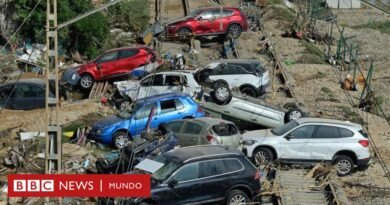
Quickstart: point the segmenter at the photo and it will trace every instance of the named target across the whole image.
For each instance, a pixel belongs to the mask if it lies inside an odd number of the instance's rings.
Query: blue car
[[[117,115],[113,115],[95,123],[87,138],[107,144],[111,144],[116,148],[121,148],[127,144],[129,140],[133,140],[133,138],[139,136],[145,129],[148,119],[150,113],[154,107],[155,111],[150,123],[150,128],[157,128],[160,123],[165,122],[169,122],[177,119],[192,118],[204,117],[205,114],[199,105],[188,95],[180,93],[169,93],[141,99],[137,101],[131,113],[124,111]]]

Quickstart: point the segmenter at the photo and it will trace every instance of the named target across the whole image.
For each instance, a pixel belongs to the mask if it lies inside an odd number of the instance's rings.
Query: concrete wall
[[[361,8],[361,1],[359,0],[326,0],[327,3],[330,8],[341,9],[357,9]]]

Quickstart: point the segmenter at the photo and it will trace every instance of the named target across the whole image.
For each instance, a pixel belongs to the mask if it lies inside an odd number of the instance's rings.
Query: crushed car
[[[116,108],[120,110],[124,110],[130,103],[134,102],[138,99],[144,98],[150,96],[174,92],[180,92],[188,94],[191,96],[193,96],[200,92],[201,87],[195,80],[191,72],[181,71],[176,72],[172,71],[168,71],[164,72],[160,72],[151,74],[145,77],[139,81],[135,80],[123,81],[116,82],[114,83],[116,90],[114,94],[111,99]]]

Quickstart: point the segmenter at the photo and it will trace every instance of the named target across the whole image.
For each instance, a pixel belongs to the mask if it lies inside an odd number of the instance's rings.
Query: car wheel
[[[274,160],[274,155],[272,151],[269,148],[261,147],[254,150],[252,157],[253,157],[253,162],[254,162],[256,166],[263,165],[265,165],[269,163]]]
[[[286,114],[285,119],[285,123],[287,123],[293,120],[300,119],[298,118],[304,117],[304,115],[303,111],[298,108],[294,107],[295,108],[290,108]]]
[[[232,96],[232,94],[230,90],[228,85],[224,83],[218,82],[216,83],[215,83],[213,87],[214,89],[213,94],[212,92],[215,102],[220,105],[226,104],[231,100]]]
[[[93,77],[89,74],[83,74],[80,79],[80,84],[83,89],[89,89],[93,86],[94,82],[94,81]]]
[[[184,37],[184,38],[190,36],[191,32],[192,31],[188,28],[184,27],[184,28],[179,29],[177,33],[179,35],[177,36]]]
[[[336,166],[337,174],[340,176],[344,176],[350,174],[353,170],[354,165],[353,161],[349,156],[341,155],[336,157],[334,161],[334,165]]]
[[[247,194],[244,192],[240,190],[232,190],[227,196],[226,203],[224,204],[229,205],[241,205],[246,204],[250,202],[250,200]]]
[[[128,133],[121,131],[120,132],[116,132],[113,137],[113,146],[118,149],[120,149],[127,145],[127,144],[130,140],[130,138],[128,134]]]
[[[233,24],[229,26],[228,29],[228,35],[229,35],[233,38],[235,39],[239,37],[241,35],[242,29],[240,25],[237,24]]]
[[[121,100],[116,103],[116,108],[121,111],[127,110],[125,109],[128,108],[131,102],[130,101],[126,99],[123,99]]]
[[[257,97],[256,92],[253,88],[249,87],[245,87],[243,88],[242,88],[240,92],[243,94],[245,94],[247,96],[253,97]]]

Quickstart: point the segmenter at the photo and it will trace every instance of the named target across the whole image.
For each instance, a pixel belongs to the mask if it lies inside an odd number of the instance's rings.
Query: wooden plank
[[[45,137],[45,132],[22,132],[18,135],[20,135],[20,141],[24,141],[30,139],[32,139],[36,137]]]

